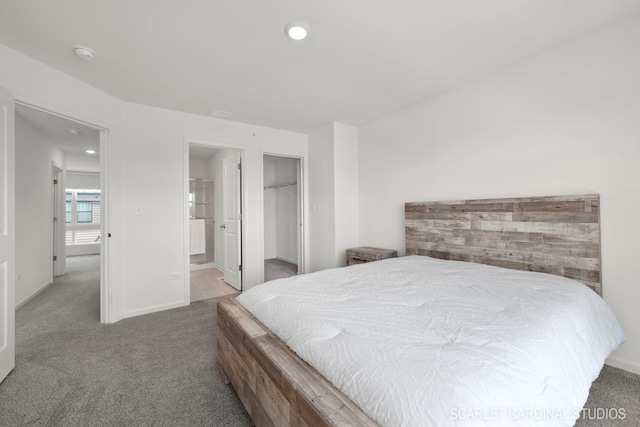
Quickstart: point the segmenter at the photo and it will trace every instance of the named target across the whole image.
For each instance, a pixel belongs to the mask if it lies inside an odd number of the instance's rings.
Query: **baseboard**
[[[21,307],[32,299],[44,290],[54,282],[52,281],[53,280],[49,281],[19,302],[14,306],[16,310]]]
[[[136,310],[129,311],[122,314],[120,320],[127,318],[153,313],[175,308],[183,307],[190,304],[183,301],[179,301],[177,302],[154,306]]]
[[[195,271],[200,270],[213,268],[217,268],[219,269],[215,263],[206,263],[204,264],[190,264],[190,271]]]
[[[605,360],[605,364],[617,368],[639,375],[640,375],[640,364],[636,362],[623,358],[616,356],[611,356]]]
[[[91,250],[76,252],[66,253],[66,257],[86,256],[89,255],[100,255],[100,251],[99,248],[96,250]]]

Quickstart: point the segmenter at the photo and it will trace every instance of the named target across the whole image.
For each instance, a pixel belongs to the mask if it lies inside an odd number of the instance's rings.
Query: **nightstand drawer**
[[[358,247],[356,248],[351,248],[346,250],[346,262],[348,266],[358,264],[375,261],[388,258],[397,257],[397,251],[393,250],[371,247]]]
[[[347,256],[347,264],[348,266],[351,265],[364,263],[372,261],[375,261],[370,259],[365,259],[353,256]]]

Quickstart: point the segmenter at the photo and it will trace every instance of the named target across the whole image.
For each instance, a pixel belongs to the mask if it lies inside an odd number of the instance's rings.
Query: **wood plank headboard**
[[[602,296],[601,275],[601,255],[599,209],[599,195],[578,195],[574,196],[559,196],[435,202],[417,202],[405,204],[405,242],[407,255],[423,255],[437,258],[473,262],[520,270],[543,272],[568,277],[584,283]]]

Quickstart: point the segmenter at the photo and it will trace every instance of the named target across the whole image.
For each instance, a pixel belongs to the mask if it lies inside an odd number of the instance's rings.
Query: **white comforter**
[[[599,296],[585,286],[569,279],[545,274],[511,270],[477,264],[411,256],[319,272],[270,282],[256,287],[238,297],[238,301],[275,333],[295,352],[339,388],[382,426],[513,425],[569,426],[574,424],[587,398],[590,385],[600,372],[605,359],[625,338],[622,329],[609,308]]]

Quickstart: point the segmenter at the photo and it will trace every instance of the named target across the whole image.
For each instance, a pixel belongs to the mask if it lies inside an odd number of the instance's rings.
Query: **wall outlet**
[[[16,280],[21,280],[22,278],[22,273],[20,272],[19,271],[16,275]]]
[[[137,215],[141,215],[142,213],[142,207],[138,205],[134,206],[134,214]]]
[[[179,279],[181,275],[179,272],[174,272],[169,274],[170,279]]]

